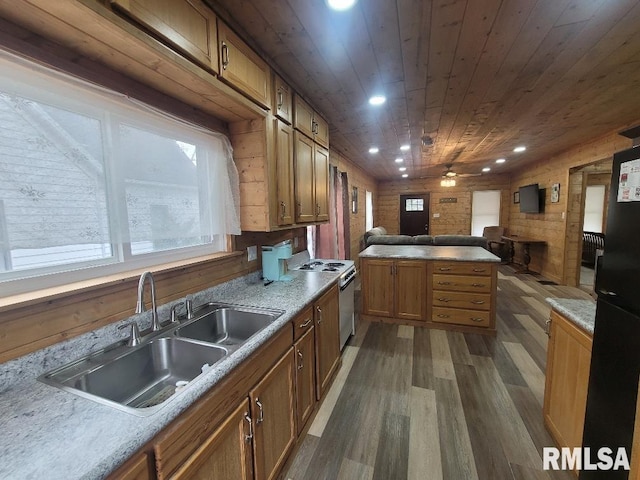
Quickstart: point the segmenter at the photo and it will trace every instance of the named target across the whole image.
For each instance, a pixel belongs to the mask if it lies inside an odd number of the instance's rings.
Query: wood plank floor
[[[499,267],[497,317],[498,333],[496,337],[377,323],[360,323],[356,336],[351,339],[344,352],[342,368],[283,478],[294,480],[332,479],[431,480],[576,480],[570,473],[542,471],[542,447],[555,445],[543,425],[542,415],[547,339],[544,328],[550,312],[545,297],[590,298],[584,291],[574,288],[540,283],[532,275],[515,275],[509,266]]]

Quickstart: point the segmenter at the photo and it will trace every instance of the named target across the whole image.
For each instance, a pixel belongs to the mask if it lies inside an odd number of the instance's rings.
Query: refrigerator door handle
[[[598,290],[598,293],[603,295],[605,296],[614,297],[618,295],[614,292],[602,289]]]

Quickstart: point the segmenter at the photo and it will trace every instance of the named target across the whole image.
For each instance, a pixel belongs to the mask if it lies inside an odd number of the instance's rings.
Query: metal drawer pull
[[[256,424],[259,424],[263,422],[264,421],[264,417],[263,406],[259,399],[260,398],[256,398],[255,402],[259,409],[259,416],[257,420],[256,419]]]
[[[320,205],[318,204],[316,204],[316,216],[320,215]]]
[[[279,90],[278,93],[278,97],[277,108],[278,110],[282,109],[283,103],[283,94],[281,90]]]
[[[475,287],[484,287],[485,285],[486,284],[482,284],[474,283],[470,286]]]
[[[449,267],[440,267],[439,270],[442,271],[449,271],[452,269]]]
[[[226,70],[229,64],[229,51],[228,47],[225,42],[222,42],[222,62],[223,70]]]
[[[246,413],[245,414],[244,419],[248,422],[249,426],[249,433],[245,435],[245,441],[250,442],[253,438],[253,426],[251,417]]]
[[[450,318],[450,315],[442,314],[438,314],[437,317],[442,318]]]
[[[551,336],[551,330],[550,332],[551,324],[552,321],[550,317],[545,323],[545,332],[550,339]]]
[[[305,328],[310,325],[311,321],[312,323],[312,318],[310,318],[299,326],[301,328]]]
[[[449,302],[452,300],[444,297],[441,298],[438,298],[438,301],[445,302]]]
[[[280,201],[281,211],[281,218],[284,219],[286,214],[286,205],[284,201],[282,201],[281,203]]]
[[[476,301],[471,301],[471,303],[477,305],[481,305],[485,303],[485,301],[479,300],[474,300]]]
[[[303,360],[303,356],[302,351],[298,350],[297,355],[298,353],[299,361],[298,370],[302,370],[304,365]]]
[[[483,269],[474,268],[473,271],[474,272],[481,273],[479,272],[484,272],[487,270],[483,268]]]
[[[316,310],[318,313],[318,318],[317,322],[320,323],[322,322],[322,309],[318,306],[316,306]]]
[[[471,317],[470,319],[475,322],[483,322],[484,320],[484,319],[476,317]]]
[[[441,285],[451,285],[451,282],[443,282],[439,281],[438,284]]]

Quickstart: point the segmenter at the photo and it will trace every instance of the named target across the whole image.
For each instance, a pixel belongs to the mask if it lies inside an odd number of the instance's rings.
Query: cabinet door
[[[215,430],[193,454],[177,471],[170,479],[174,480],[202,480],[215,478],[248,480],[252,478],[251,435],[248,399],[244,400],[219,428]]]
[[[133,457],[126,462],[114,472],[107,477],[107,480],[150,480],[155,478],[154,471],[153,469],[149,468],[150,461],[149,454],[143,453]]]
[[[314,112],[310,105],[303,100],[299,95],[295,95],[294,100],[294,117],[293,122],[294,128],[302,133],[311,139],[314,137]]]
[[[319,145],[315,144],[314,167],[314,176],[315,210],[316,221],[329,221],[329,151]]]
[[[582,445],[582,441],[591,356],[592,338],[563,317],[552,311],[550,335],[547,354],[547,368],[543,411],[545,423],[559,447],[578,447]]]
[[[395,295],[396,317],[413,320],[426,320],[427,278],[427,267],[426,262],[420,261],[397,261],[395,265],[395,285],[394,289]]]
[[[293,108],[292,89],[282,78],[276,75],[274,78],[274,100],[273,102],[275,115],[288,124],[292,124],[292,112]]]
[[[317,382],[316,387],[318,400],[322,397],[329,385],[332,375],[337,367],[340,356],[339,337],[339,311],[338,290],[336,286],[322,296],[314,305],[314,313],[316,336],[316,378]]]
[[[311,327],[295,344],[296,378],[296,406],[297,434],[301,433],[307,421],[313,412],[316,398],[315,373],[315,328]]]
[[[292,128],[281,121],[276,119],[276,157],[275,161],[276,175],[276,187],[277,204],[276,208],[277,216],[276,225],[289,225],[293,223],[294,211],[294,189],[293,166],[293,132]]]
[[[327,148],[329,147],[329,127],[327,121],[316,113],[314,112],[313,126],[315,131],[314,140],[318,143]]]
[[[365,314],[385,317],[389,317],[393,316],[393,274],[394,262],[391,260],[364,258],[361,260],[362,272],[362,285],[363,307]]]
[[[217,73],[218,71],[217,27],[215,14],[199,0],[111,0],[112,5],[123,11],[138,22],[146,26],[158,34],[202,66]]]
[[[276,476],[283,464],[294,443],[296,436],[295,420],[294,416],[295,408],[294,381],[294,354],[292,346],[280,360],[250,392],[251,408],[255,426],[255,436],[253,444],[254,452],[255,480],[270,480]]]
[[[314,165],[313,161],[314,155],[315,145],[313,141],[298,132],[294,132],[294,153],[295,175],[296,222],[300,223],[309,222],[313,222],[315,218],[316,207],[314,199]]]
[[[225,81],[245,94],[266,109],[270,108],[271,88],[271,76],[269,67],[252,49],[225,25],[220,21],[218,28],[218,33],[220,49],[220,75]]]

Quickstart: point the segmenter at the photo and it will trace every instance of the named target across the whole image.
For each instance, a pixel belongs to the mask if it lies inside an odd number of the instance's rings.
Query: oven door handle
[[[340,286],[340,291],[341,291],[345,290],[355,279],[356,275],[354,272],[354,274],[350,276],[348,280],[344,284]]]

